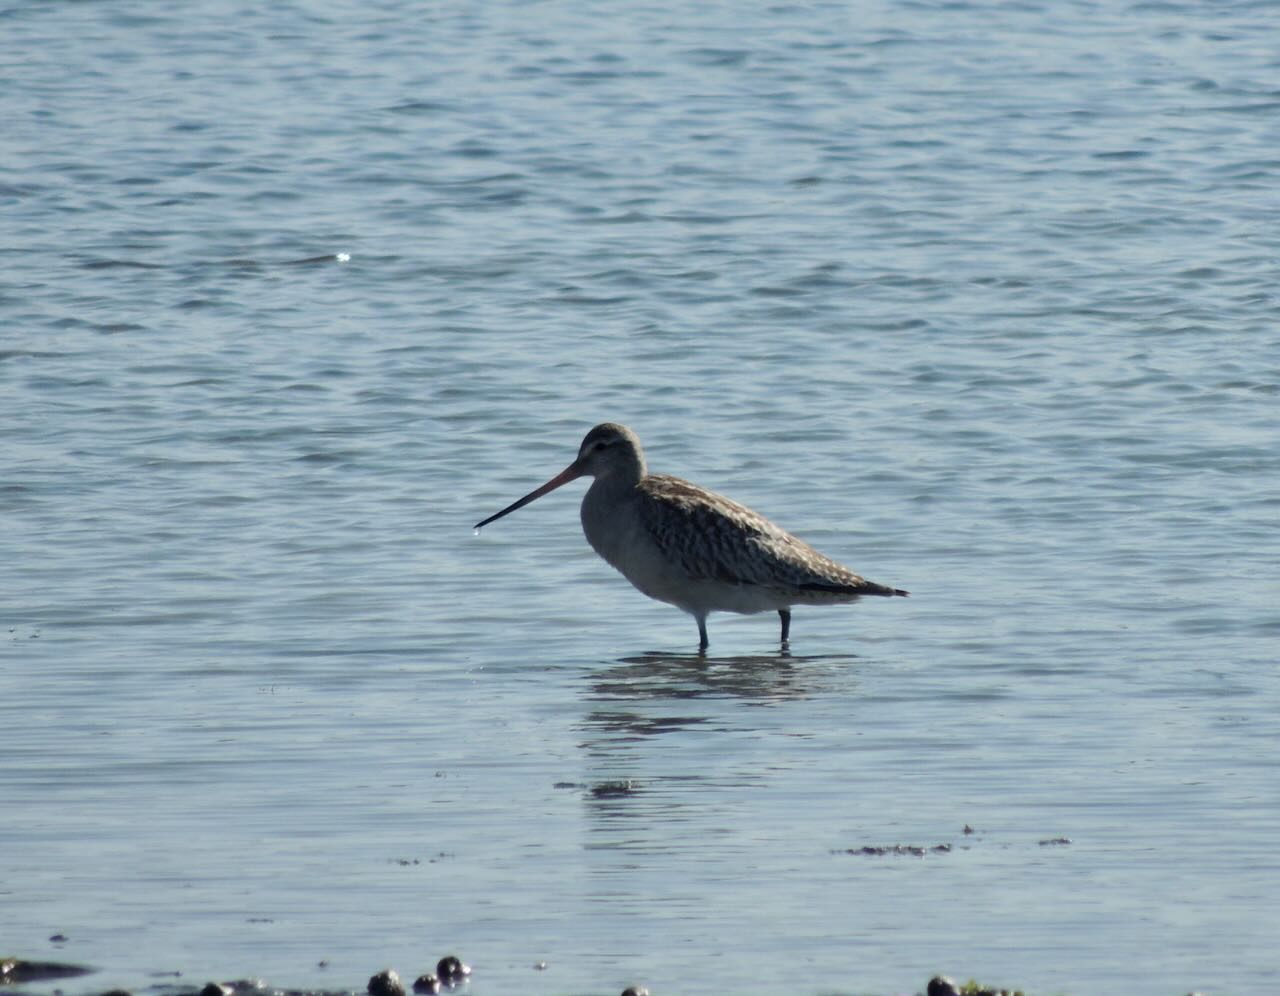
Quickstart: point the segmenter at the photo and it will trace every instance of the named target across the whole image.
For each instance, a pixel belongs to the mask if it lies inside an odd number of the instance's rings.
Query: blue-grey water
[[[0,28],[0,953],[97,967],[67,993],[257,975],[276,985],[354,988],[385,965],[414,974],[452,950],[474,965],[474,995],[614,993],[637,981],[660,993],[874,994],[919,991],[935,971],[1048,994],[1257,994],[1280,986],[1280,16],[1273,3],[780,3],[196,4],[107,1],[5,5]],[[609,418],[635,427],[654,467],[730,494],[907,598],[796,612],[790,658],[778,656],[776,616],[712,616],[710,656],[698,660],[693,619],[635,593],[582,539],[575,484],[474,535],[471,526],[563,468],[589,426]],[[862,854],[861,847],[946,844],[950,853]]]

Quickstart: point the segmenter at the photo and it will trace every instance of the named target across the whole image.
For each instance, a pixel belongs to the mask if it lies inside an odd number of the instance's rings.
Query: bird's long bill
[[[584,472],[575,461],[559,474],[536,489],[495,514],[476,524],[474,528],[478,529],[504,516],[521,508],[542,496],[582,476]]]

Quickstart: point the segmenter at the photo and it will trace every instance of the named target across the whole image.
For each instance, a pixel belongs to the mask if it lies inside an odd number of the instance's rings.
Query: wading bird
[[[697,619],[701,652],[709,646],[705,619],[713,610],[749,614],[775,610],[781,618],[781,643],[788,644],[792,606],[848,603],[864,596],[907,596],[908,592],[867,580],[825,556],[760,515],[730,499],[673,476],[648,473],[640,441],[633,431],[618,423],[602,423],[587,432],[576,458],[565,470],[530,493],[476,525],[476,530],[585,475],[594,478],[580,506],[583,531],[594,550],[646,596],[677,606]]]

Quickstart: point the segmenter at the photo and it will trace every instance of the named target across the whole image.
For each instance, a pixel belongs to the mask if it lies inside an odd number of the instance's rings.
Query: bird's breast
[[[617,570],[640,591],[650,597],[674,604],[684,604],[683,590],[688,580],[678,565],[664,555],[645,526],[637,506],[644,498],[642,494],[614,493],[593,487],[583,500],[581,517],[584,534],[595,552]]]
[[[585,536],[596,553],[621,572],[627,574],[626,566],[642,555],[647,539],[632,504],[625,495],[602,493],[594,484],[584,498],[581,508],[581,521]]]

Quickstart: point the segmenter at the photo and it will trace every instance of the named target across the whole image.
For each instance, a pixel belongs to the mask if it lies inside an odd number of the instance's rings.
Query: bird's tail
[[[893,596],[909,596],[910,592],[892,587],[861,579],[859,584],[833,584],[817,582],[804,583],[798,586],[804,590],[811,591],[830,592],[834,594],[853,595],[859,596],[868,595],[892,597]]]

